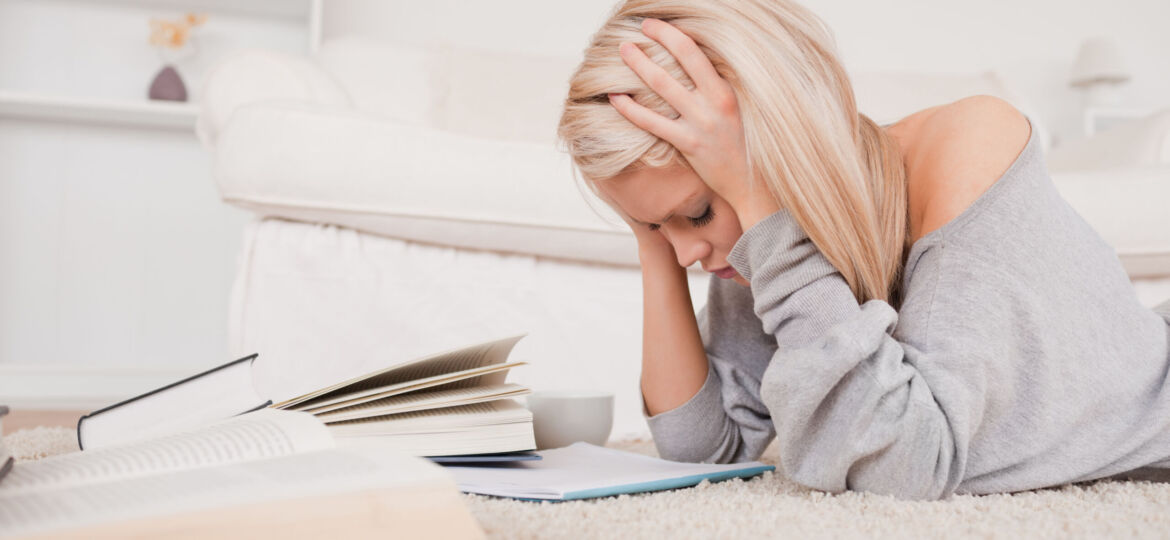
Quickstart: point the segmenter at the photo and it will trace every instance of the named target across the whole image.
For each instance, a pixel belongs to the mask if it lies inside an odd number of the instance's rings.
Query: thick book
[[[704,480],[715,482],[735,478],[750,478],[776,468],[758,461],[730,464],[710,464],[675,462],[625,451],[579,442],[565,447],[537,452],[543,458],[537,461],[475,466],[447,465],[462,492],[527,500],[565,501],[682,488],[696,485]]]
[[[251,355],[90,413],[79,419],[77,431],[80,448],[90,450],[154,437],[178,430],[196,427],[244,413],[264,408],[297,410],[315,415],[339,439],[377,438],[390,447],[417,456],[444,456],[516,452],[536,450],[531,412],[513,399],[531,392],[528,388],[505,380],[510,369],[527,362],[507,362],[507,357],[522,335],[470,345],[420,358],[391,360],[377,370],[353,376],[339,375],[325,381],[299,381],[298,387],[311,389],[291,395],[263,395],[256,381],[259,355]]]
[[[0,537],[75,538],[255,538],[327,538],[372,537],[483,538],[483,532],[465,506],[449,472],[425,459],[390,450],[376,440],[339,447],[325,426],[311,415],[295,411],[261,410],[197,428],[142,441],[20,463],[0,486]]]

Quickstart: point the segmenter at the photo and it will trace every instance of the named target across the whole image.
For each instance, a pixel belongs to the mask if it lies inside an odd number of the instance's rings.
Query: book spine
[[[79,418],[77,426],[77,437],[80,450],[85,450],[82,434],[82,429],[85,421],[89,418],[172,388],[243,362],[252,362],[258,357],[258,353],[252,354],[226,363],[161,387],[85,414]],[[257,409],[269,406],[270,402],[255,408]]]

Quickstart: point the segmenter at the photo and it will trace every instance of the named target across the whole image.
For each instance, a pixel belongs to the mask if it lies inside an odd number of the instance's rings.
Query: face
[[[662,168],[645,168],[598,182],[597,187],[618,211],[633,219],[633,226],[662,234],[673,247],[681,266],[688,267],[698,261],[705,271],[716,273],[725,279],[731,279],[743,286],[749,286],[748,282],[730,267],[726,257],[742,234],[738,218],[728,203],[710,190],[698,175],[685,167],[674,166]]]

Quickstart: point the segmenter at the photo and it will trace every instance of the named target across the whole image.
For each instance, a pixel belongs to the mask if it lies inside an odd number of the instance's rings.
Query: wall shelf
[[[111,4],[123,4],[154,9],[170,9],[186,11],[208,11],[231,12],[269,17],[280,17],[301,20],[307,20],[313,16],[312,6],[321,0],[248,0],[244,1],[236,0],[105,0]]]
[[[193,130],[198,110],[196,105],[189,103],[154,101],[139,101],[57,96],[0,90],[0,118],[15,118],[31,120],[42,120],[163,129]]]

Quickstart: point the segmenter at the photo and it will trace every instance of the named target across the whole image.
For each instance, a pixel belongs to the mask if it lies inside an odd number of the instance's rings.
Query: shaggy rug
[[[857,493],[830,494],[801,487],[780,475],[776,445],[770,446],[759,461],[778,466],[778,470],[746,481],[737,479],[712,484],[706,481],[695,487],[662,492],[558,503],[522,501],[468,494],[462,496],[489,538],[792,538],[826,537],[905,538],[909,537],[1050,538],[1170,538],[1170,483],[1139,481],[1102,480],[1013,494],[979,496],[957,495],[943,501],[902,501],[886,496]],[[18,460],[35,459],[76,450],[76,440],[72,429],[39,427],[15,432],[3,438]],[[611,441],[611,447],[654,456],[658,455],[651,441]]]

